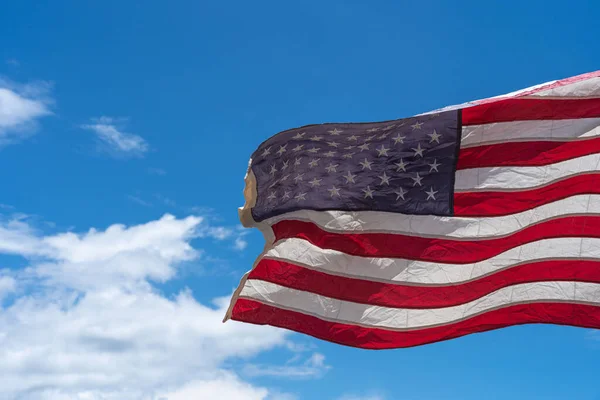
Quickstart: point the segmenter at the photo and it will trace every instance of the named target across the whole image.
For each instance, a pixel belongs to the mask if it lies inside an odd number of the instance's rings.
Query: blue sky
[[[375,121],[405,117],[455,103],[501,94],[528,86],[599,69],[600,3],[545,1],[325,1],[284,2],[86,1],[6,2],[0,14],[0,296],[0,397],[14,399],[169,399],[203,398],[279,400],[302,399],[348,400],[475,399],[600,399],[597,377],[600,335],[589,330],[549,326],[516,327],[411,349],[364,352],[273,329],[220,323],[226,299],[262,248],[263,240],[258,232],[240,230],[237,218],[248,157],[263,140],[281,130],[312,123]]]

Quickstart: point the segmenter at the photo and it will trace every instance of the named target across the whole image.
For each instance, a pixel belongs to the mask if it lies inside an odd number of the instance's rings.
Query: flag
[[[307,126],[282,132],[263,142],[252,156],[245,181],[245,206],[239,210],[243,226],[261,229],[267,245],[234,294],[225,319],[276,326],[348,346],[373,349],[410,347],[519,324],[544,323],[600,328],[600,71],[520,90],[507,95],[475,101],[408,118],[376,123],[331,123]]]

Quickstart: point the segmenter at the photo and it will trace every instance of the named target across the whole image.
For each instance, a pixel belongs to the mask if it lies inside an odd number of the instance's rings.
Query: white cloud
[[[216,298],[211,305],[199,303],[187,289],[171,297],[164,296],[151,284],[152,280],[164,281],[176,275],[180,264],[198,258],[202,251],[191,246],[190,241],[211,230],[203,218],[192,216],[180,219],[166,215],[158,220],[134,226],[112,225],[105,229],[93,229],[80,233],[68,232],[46,235],[35,229],[22,219],[0,220],[0,252],[21,256],[30,261],[26,269],[4,273],[0,279],[0,293],[13,293],[0,308],[0,398],[44,400],[80,399],[93,400],[143,400],[203,398],[238,399],[277,400],[292,397],[246,383],[223,366],[234,360],[243,360],[275,347],[287,347],[286,331],[234,322],[221,323],[230,297]],[[305,366],[320,368],[325,364],[321,356],[312,356]]]
[[[231,400],[266,400],[269,394],[268,390],[264,388],[257,388],[239,380],[240,379],[231,374],[223,373],[209,380],[199,380],[193,381],[180,388],[175,391],[161,395],[166,399],[173,400],[208,399]]]
[[[0,220],[0,253],[17,254],[25,256],[46,255],[48,250],[37,237],[34,229],[20,218],[13,218],[7,221]]]
[[[0,147],[8,144],[15,143],[33,134],[38,126],[38,120],[42,117],[50,115],[49,105],[52,101],[47,96],[50,86],[47,82],[36,82],[25,85],[20,85],[4,80],[0,79]]]
[[[131,227],[115,224],[102,231],[91,229],[82,235],[70,232],[44,237],[32,237],[30,231],[23,227],[24,222],[19,223],[17,231],[20,235],[19,240],[29,243],[29,255],[49,258],[51,261],[39,262],[29,271],[29,275],[82,290],[92,287],[108,286],[118,282],[125,284],[140,283],[147,279],[162,281],[172,278],[176,271],[175,267],[178,262],[189,261],[197,257],[199,253],[187,242],[197,235],[197,231],[203,222],[203,218],[191,216],[180,220],[168,214],[158,220]]]
[[[116,156],[143,156],[149,149],[148,143],[140,136],[135,134],[124,132],[119,125],[123,121],[104,116],[93,120],[91,124],[85,124],[80,126],[84,129],[89,130],[94,132],[102,145],[103,149]]]

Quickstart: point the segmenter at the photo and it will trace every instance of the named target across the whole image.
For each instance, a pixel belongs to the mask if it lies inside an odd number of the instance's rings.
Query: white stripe
[[[557,141],[562,141],[572,139],[587,139],[600,136],[600,118],[584,118],[582,119],[548,120],[524,121],[516,121],[486,124],[480,125],[464,126],[462,130],[461,143],[461,148],[497,143],[530,141],[534,140]]]
[[[600,96],[600,76],[587,79],[540,91],[528,96],[529,98],[542,97],[554,97],[577,98],[596,97]]]
[[[557,80],[547,82],[511,92],[491,97],[448,106],[427,112],[419,115],[428,115],[428,114],[444,112],[458,109],[462,109],[480,104],[481,102],[485,101],[496,100],[494,99],[501,100],[507,98],[513,98],[536,89],[551,85],[557,82]]]
[[[515,98],[519,97],[524,98],[549,97],[578,98],[593,97],[600,96],[600,77],[592,77],[571,83],[564,84],[553,88],[543,89],[544,87],[551,86],[560,81],[556,80],[550,81],[525,88],[516,90],[512,92],[474,101],[449,106],[430,111],[419,115],[424,115],[463,108],[469,107],[480,103],[484,101],[496,100],[500,100],[508,98]],[[536,90],[540,90],[528,95],[526,93],[530,92]]]
[[[521,284],[504,288],[473,301],[460,305],[450,307],[431,309],[409,309],[375,306],[350,302],[288,288],[265,281],[255,280],[247,280],[240,297],[250,298],[268,304],[298,311],[302,313],[319,317],[326,320],[350,324],[391,329],[418,329],[456,322],[495,309],[521,303],[550,302],[569,302],[586,303],[600,306],[600,284],[575,282],[545,282]]]
[[[532,188],[545,185],[554,181],[583,173],[598,171],[600,166],[600,154],[592,154],[544,166],[526,167],[491,167],[460,170],[456,172],[455,190],[460,191],[469,191],[475,189],[484,189],[488,190],[499,189],[503,190],[510,189],[523,189]]]
[[[322,229],[329,232],[346,233],[390,233],[429,237],[442,237],[450,239],[479,240],[508,235],[534,224],[550,219],[572,215],[585,214],[600,214],[600,195],[577,195],[550,203],[522,212],[505,216],[480,218],[464,217],[445,217],[422,215],[407,215],[396,213],[373,211],[350,212],[346,211],[324,211],[300,210],[280,215],[269,219],[265,221],[269,226],[283,220],[296,220],[314,223]]]
[[[516,90],[503,95],[495,96],[488,99],[504,98],[513,97],[518,97],[525,93],[542,88],[548,86],[552,85],[558,82],[558,80],[552,80],[554,81],[549,81],[544,83],[538,84],[525,88]]]
[[[263,257],[277,259],[331,274],[381,282],[425,285],[430,284],[443,285],[463,283],[519,264],[547,259],[582,258],[600,260],[600,239],[592,238],[558,238],[546,239],[518,246],[489,259],[480,262],[467,264],[450,264],[446,263],[417,261],[398,258],[382,258],[354,256],[336,250],[322,249],[302,239],[293,238],[277,242]]]

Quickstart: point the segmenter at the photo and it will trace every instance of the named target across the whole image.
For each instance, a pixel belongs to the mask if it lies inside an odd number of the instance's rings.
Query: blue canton
[[[460,118],[458,110],[379,123],[333,124],[314,125],[282,132],[265,141],[252,156],[251,168],[257,183],[257,201],[252,213],[255,220],[260,221],[273,216],[297,210],[347,210],[352,211],[367,210],[393,212],[408,214],[452,215],[454,177],[460,137]]]

